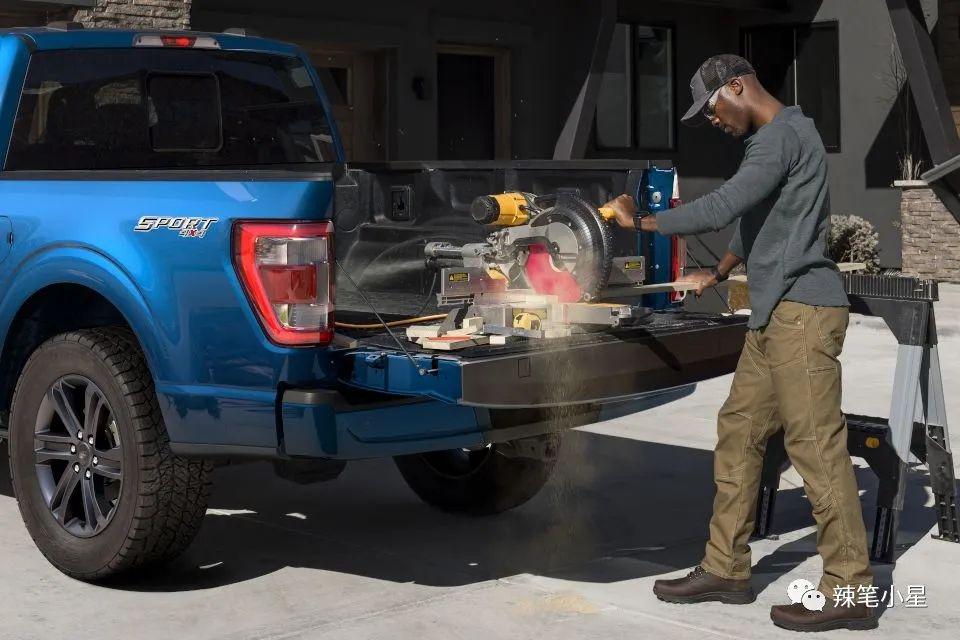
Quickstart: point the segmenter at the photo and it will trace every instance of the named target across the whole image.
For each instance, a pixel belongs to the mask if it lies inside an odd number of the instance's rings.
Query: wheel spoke
[[[85,391],[85,397],[84,420],[83,429],[85,437],[91,436],[95,437],[100,421],[100,416],[105,404],[104,399],[94,385],[88,384]]]
[[[93,467],[93,472],[101,476],[112,479],[117,480],[122,478],[122,451],[119,446],[108,450],[95,450],[93,455],[97,458],[97,462]]]
[[[93,455],[98,458],[101,464],[116,468],[120,468],[122,463],[122,452],[120,447],[114,447],[114,448],[103,450],[99,449],[95,449]]]
[[[35,462],[39,464],[48,462],[52,460],[72,461],[77,456],[71,451],[72,439],[59,436],[50,436],[47,434],[37,434],[35,438],[43,444],[39,448],[35,449]]]
[[[105,465],[101,463],[92,467],[93,473],[109,479],[118,480],[122,479],[122,470],[118,467],[114,467]]]
[[[70,498],[74,492],[78,483],[80,477],[79,473],[74,472],[72,468],[67,468],[60,477],[50,503],[50,507],[60,523],[65,525],[66,521],[66,514]]]
[[[37,440],[48,445],[66,445],[69,449],[69,445],[76,443],[76,439],[70,436],[60,435],[47,432],[43,432],[41,433],[36,433],[33,437]]]
[[[101,522],[105,519],[97,500],[94,484],[92,478],[85,478],[80,481],[81,489],[81,495],[84,513],[84,517],[87,528],[96,531],[99,527]]]
[[[63,388],[63,381],[61,380],[52,386],[49,392],[54,405],[55,410],[69,433],[75,436],[82,430],[82,424],[76,415]]]

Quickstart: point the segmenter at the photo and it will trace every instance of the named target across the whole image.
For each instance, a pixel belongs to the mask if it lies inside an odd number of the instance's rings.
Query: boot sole
[[[679,596],[657,593],[655,592],[656,597],[662,601],[678,604],[693,604],[714,601],[718,601],[727,604],[750,604],[756,600],[756,593],[752,590],[744,592],[708,592],[699,594],[692,596]]]
[[[796,624],[774,620],[775,626],[785,629],[797,632],[821,632],[833,630],[845,629],[854,631],[861,630],[872,630],[878,628],[878,621],[875,617],[869,619],[847,620],[834,620],[811,624]]]

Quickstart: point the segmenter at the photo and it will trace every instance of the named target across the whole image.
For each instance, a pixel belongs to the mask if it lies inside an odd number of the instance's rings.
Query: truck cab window
[[[244,167],[336,161],[333,138],[319,95],[304,64],[297,58],[264,53],[206,50],[134,50],[81,49],[37,52],[32,56],[4,170],[52,170]]]
[[[216,75],[152,74],[147,81],[148,122],[152,150],[159,151],[200,150],[216,151],[221,145],[220,94]]]

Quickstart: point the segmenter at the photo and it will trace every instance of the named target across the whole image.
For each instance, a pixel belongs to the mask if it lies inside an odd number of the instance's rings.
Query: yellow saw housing
[[[480,196],[475,198],[471,206],[471,214],[475,221],[480,224],[504,227],[521,225],[527,223],[529,218],[527,197],[522,193],[518,192],[510,192],[501,194]]]

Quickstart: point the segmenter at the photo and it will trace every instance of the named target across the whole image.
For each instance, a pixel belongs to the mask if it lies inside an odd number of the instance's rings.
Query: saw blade
[[[579,286],[581,293],[580,299],[586,301],[593,300],[608,281],[612,264],[613,244],[608,224],[604,222],[596,207],[578,196],[571,194],[559,194],[553,207],[546,209],[530,223],[531,228],[543,229],[543,235],[553,243],[551,250],[554,266],[570,273]],[[570,291],[569,286],[561,283],[560,287],[565,291]]]

